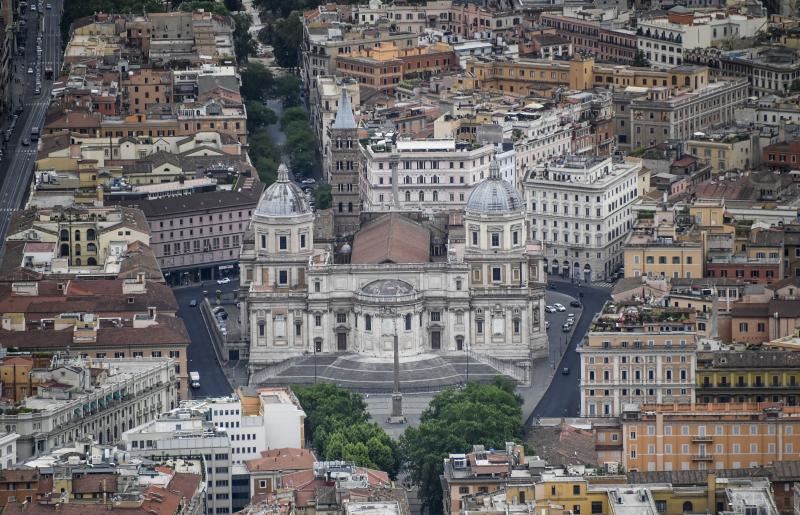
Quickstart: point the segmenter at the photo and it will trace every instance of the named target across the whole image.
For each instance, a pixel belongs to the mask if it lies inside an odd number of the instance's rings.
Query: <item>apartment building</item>
[[[721,404],[656,404],[627,407],[620,420],[623,442],[622,466],[629,471],[660,471],[732,469],[754,469],[795,456],[800,442],[800,408],[784,406],[774,403],[752,404],[725,403]]]
[[[144,213],[151,236],[152,245],[159,264],[171,284],[180,284],[188,280],[208,280],[215,279],[237,268],[242,239],[263,190],[263,185],[257,178],[241,176],[232,190],[222,189],[172,197],[127,200],[119,202],[139,208]]]
[[[790,90],[794,81],[800,77],[800,65],[797,60],[798,51],[795,47],[777,46],[759,46],[727,51],[716,48],[698,48],[686,53],[686,59],[692,62],[707,64],[717,69],[726,76],[743,77],[748,80],[750,95],[761,97],[776,94],[782,94]]]
[[[107,207],[58,207],[41,209],[31,208],[13,213],[7,235],[7,241],[24,241],[55,245],[61,262],[54,261],[53,266],[64,268],[85,266],[91,268],[102,269],[124,252],[130,244],[138,241],[146,245],[150,245],[150,231],[144,216],[140,210],[117,206]]]
[[[667,68],[685,63],[687,51],[697,48],[710,48],[716,42],[751,37],[764,28],[766,21],[764,17],[749,16],[724,12],[704,11],[697,12],[683,6],[675,6],[668,11],[666,16],[657,16],[640,20],[637,27],[638,47],[644,53],[653,66]]]
[[[618,64],[633,65],[636,59],[638,51],[637,46],[637,36],[635,31],[622,29],[605,28],[601,27],[599,31],[597,43],[597,57],[598,61]]]
[[[762,159],[764,165],[773,170],[784,171],[788,171],[796,169],[800,160],[800,140],[792,140],[788,141],[781,141],[765,146],[762,151]]]
[[[620,127],[620,134],[625,134],[632,148],[647,148],[661,144],[669,140],[688,140],[694,133],[733,123],[735,119],[735,109],[747,99],[747,82],[742,79],[729,79],[709,83],[704,87],[692,85],[692,89],[681,89],[666,87],[654,87],[630,100],[626,126],[630,129],[626,131]],[[706,68],[681,66],[695,72],[694,76],[702,79],[708,73]],[[688,83],[691,74],[687,74],[685,78]],[[671,86],[680,86],[676,83]]]
[[[262,457],[261,452],[266,449],[294,448],[301,449],[305,444],[304,427],[305,413],[297,398],[289,388],[273,387],[251,389],[240,388],[232,396],[182,402],[180,407],[205,414],[206,419],[216,428],[227,432],[231,439],[231,464],[242,465],[248,460],[252,460]]]
[[[441,478],[443,494],[443,513],[450,515],[458,515],[465,508],[462,499],[471,495],[493,491],[506,485],[523,485],[532,483],[534,478],[528,469],[523,446],[508,441],[504,450],[486,450],[483,445],[474,445],[471,453],[462,454],[450,454],[444,461],[444,470]]]
[[[451,46],[441,42],[430,46],[416,46],[408,48],[400,48],[388,42],[381,42],[379,46],[355,51],[340,55],[336,59],[336,75],[353,78],[364,88],[391,94],[404,78],[425,78],[460,65]]]
[[[0,470],[10,469],[18,460],[17,445],[17,441],[20,437],[20,435],[14,432],[7,432],[3,433],[0,433]]]
[[[385,29],[371,28],[361,28],[348,31],[343,29],[341,25],[330,20],[316,16],[305,16],[303,20],[302,69],[303,82],[311,97],[315,96],[313,90],[315,77],[323,75],[328,76],[336,74],[338,58],[351,53],[388,44],[393,45],[398,48],[411,48],[418,45],[418,34],[410,32],[396,32]]]
[[[730,350],[708,351],[698,351],[697,362],[697,402],[704,404],[740,403],[757,404],[769,402],[780,403],[785,406],[800,406],[800,374],[797,367],[800,362],[800,353],[783,350],[748,350],[741,351]]]
[[[89,434],[102,444],[117,441],[125,430],[154,418],[163,410],[174,407],[177,401],[176,374],[173,360],[160,358],[118,359],[90,359],[57,357],[48,369],[34,371],[38,375],[51,378],[35,394],[27,397],[17,409],[5,410],[0,416],[0,426],[19,435],[17,442],[17,458],[21,460],[45,453]]]
[[[730,320],[731,326],[731,343],[759,344],[794,335],[800,325],[800,310],[798,310],[797,301],[792,299],[771,299],[766,301],[746,302],[741,302],[732,307]]]
[[[203,476],[207,486],[206,512],[208,515],[233,513],[232,506],[233,485],[231,440],[227,431],[216,427],[201,414],[187,408],[176,408],[158,417],[137,425],[122,433],[121,439],[127,451],[133,456],[147,458],[161,462],[170,459],[200,460],[204,469]]]
[[[608,279],[622,263],[622,248],[627,233],[632,226],[635,215],[630,207],[638,198],[637,180],[641,167],[641,160],[634,158],[621,159],[569,156],[535,167],[526,177],[523,184],[525,198],[531,218],[531,237],[546,245],[547,251],[545,266],[549,273],[588,282]]]
[[[710,165],[713,174],[723,173],[730,169],[748,170],[752,167],[758,166],[761,161],[761,157],[758,151],[758,147],[754,147],[752,134],[748,131],[733,133],[723,133],[707,135],[697,131],[685,144],[685,152],[697,158],[702,165]]]
[[[539,20],[543,25],[554,28],[558,31],[558,34],[568,39],[577,53],[589,55],[594,55],[598,54],[601,27],[599,23],[594,20],[549,13],[546,12],[541,14]]]
[[[393,143],[373,136],[366,144],[362,143],[361,150],[364,157],[364,172],[361,176],[361,194],[363,209],[367,211],[385,211],[398,208],[405,210],[436,210],[461,208],[465,206],[471,187],[489,176],[489,167],[495,152],[495,146],[491,144],[480,145],[471,143],[460,143],[453,139],[428,139],[424,140],[400,139]]]
[[[173,75],[171,71],[156,70],[149,68],[139,68],[122,74],[121,86],[122,98],[122,109],[124,113],[135,114],[146,113],[151,107],[168,106],[172,103]]]
[[[581,361],[581,376],[580,389],[581,417],[620,417],[627,405],[672,403],[693,405],[695,401],[695,387],[697,336],[697,321],[694,309],[650,306],[645,304],[618,305],[608,303],[594,319],[586,339],[578,349]]]
[[[652,222],[639,220],[628,235],[624,245],[623,253],[624,273],[625,277],[640,277],[678,279],[700,278],[704,276],[704,247],[702,243],[691,241],[684,241],[678,238],[673,221],[671,219],[672,213],[659,211]]]

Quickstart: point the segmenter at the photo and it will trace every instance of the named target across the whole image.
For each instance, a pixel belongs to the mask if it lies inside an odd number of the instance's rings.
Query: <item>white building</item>
[[[207,486],[208,494],[206,503],[208,515],[235,512],[232,508],[232,485],[233,479],[231,457],[231,442],[229,434],[224,430],[219,430],[206,420],[204,414],[185,408],[178,408],[162,415],[156,420],[150,421],[126,431],[122,436],[122,441],[132,456],[148,458],[160,462],[172,459],[200,460],[205,468],[204,476]]]
[[[405,210],[438,210],[464,208],[471,187],[489,176],[489,165],[495,150],[494,144],[479,145],[448,139],[398,140],[395,145],[390,141],[371,138],[370,143],[361,146],[364,157],[364,172],[361,176],[362,211],[387,211],[398,208]]]
[[[531,239],[547,246],[545,266],[550,273],[585,281],[606,280],[623,262],[622,246],[635,216],[630,206],[638,199],[637,182],[642,160],[627,157],[624,161],[608,158],[600,158],[569,156],[534,168],[527,176],[524,183],[524,191],[530,218]]]
[[[0,435],[0,469],[9,469],[17,463],[17,441],[20,435],[16,433],[4,433]]]
[[[330,248],[316,248],[313,239],[313,215],[298,187],[289,181],[286,169],[280,168],[278,181],[266,189],[257,207],[242,252],[241,327],[250,343],[250,365],[252,370],[309,353],[347,352],[389,360],[393,354],[393,332],[398,332],[401,357],[470,351],[510,362],[525,362],[547,347],[543,308],[544,278],[541,247],[529,240],[523,200],[512,186],[500,178],[497,163],[491,164],[487,178],[474,186],[467,197],[462,230],[452,233],[445,253],[437,254],[436,250],[445,248],[444,241],[437,243],[429,228],[395,212],[377,217],[356,233],[347,265],[335,260]],[[452,215],[454,222],[461,219],[458,211]]]
[[[250,395],[240,391],[231,397],[213,398],[196,401],[187,401],[181,404],[181,408],[189,408],[195,411],[206,413],[207,419],[218,429],[229,433],[231,441],[231,464],[240,466],[247,460],[259,458],[262,450],[281,448],[302,448],[304,444],[304,426],[305,414],[296,397],[288,388],[260,388]]]
[[[695,11],[682,6],[676,6],[669,10],[666,17],[659,17],[648,19],[640,19],[638,23],[637,36],[638,46],[653,66],[667,68],[683,64],[686,50],[698,48],[710,48],[714,42],[728,41],[755,36],[758,32],[766,29],[766,18],[732,14],[722,11]]]
[[[508,113],[503,124],[512,134],[514,139],[516,175],[520,182],[525,178],[527,172],[539,164],[557,156],[569,154],[572,140],[572,130],[570,125],[561,123],[563,114],[560,110],[544,110],[542,105],[534,105],[519,112]]]
[[[40,387],[37,395],[26,398],[22,406],[27,412],[6,411],[0,415],[0,427],[18,434],[17,453],[20,460],[43,454],[89,434],[100,443],[116,442],[125,430],[156,418],[161,412],[175,406],[177,399],[175,361],[167,358],[93,359],[86,364],[81,358],[71,358],[47,372],[53,377],[52,384]]]

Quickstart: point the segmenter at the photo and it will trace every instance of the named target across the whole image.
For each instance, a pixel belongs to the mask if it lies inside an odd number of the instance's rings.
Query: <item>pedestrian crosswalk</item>
[[[594,288],[611,289],[615,286],[615,283],[613,283],[605,281],[597,281],[589,284],[589,286]]]

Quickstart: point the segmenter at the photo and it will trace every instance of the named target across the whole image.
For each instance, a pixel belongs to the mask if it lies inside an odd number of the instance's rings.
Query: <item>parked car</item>
[[[33,68],[31,67],[29,67],[27,71],[28,74],[33,74],[34,72]]]
[[[564,325],[563,323],[562,330],[564,332],[569,332],[571,328],[571,325],[567,323],[565,323]]]
[[[569,367],[563,367],[561,372],[563,376],[564,375],[568,375],[570,374],[570,370]]]
[[[28,146],[30,145],[30,141],[27,137],[22,139],[22,145],[24,146]]]
[[[574,300],[570,302],[570,306],[572,307],[579,308],[581,307],[581,303],[577,300]]]
[[[549,305],[548,305],[545,307],[545,311],[548,313],[555,313],[557,310],[553,306]]]
[[[189,305],[191,307],[197,307],[198,304],[196,299],[191,299]]]
[[[224,307],[220,306],[217,306],[212,309],[212,313],[217,314],[223,311],[225,311]]]
[[[576,316],[572,313],[568,313],[567,316],[568,319],[574,319],[575,317]]]
[[[225,278],[218,279],[217,282],[219,284],[226,284],[231,282],[231,279],[228,277],[223,277]]]
[[[316,183],[315,179],[311,178],[306,178],[301,181],[301,184],[306,185],[313,185]]]
[[[562,304],[558,303],[554,303],[553,306],[557,311],[562,312],[566,311],[566,309]]]

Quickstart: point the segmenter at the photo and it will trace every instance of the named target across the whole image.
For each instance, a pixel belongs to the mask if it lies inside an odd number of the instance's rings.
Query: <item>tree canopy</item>
[[[310,435],[315,448],[321,457],[326,460],[342,460],[353,461],[357,465],[387,471],[392,477],[396,474],[400,464],[398,445],[379,426],[371,421],[362,396],[330,384],[320,384],[310,386],[293,388],[306,414],[306,434]]]
[[[423,413],[419,427],[408,427],[400,439],[400,446],[410,477],[420,488],[419,495],[429,512],[435,515],[442,512],[442,492],[439,477],[443,472],[443,462],[449,453],[469,451],[474,444],[482,444],[488,448],[503,448],[507,441],[520,441],[522,437],[521,410],[521,399],[514,394],[513,382],[497,378],[494,384],[483,384],[469,383],[463,390],[449,389],[438,394]]]
[[[235,26],[233,35],[236,58],[239,63],[246,63],[249,57],[255,54],[256,50],[256,45],[249,31],[252,22],[249,15],[243,12],[233,15]]]
[[[307,114],[302,107],[293,107],[285,110],[281,118],[281,126],[286,136],[286,140],[283,146],[283,153],[289,158],[293,172],[303,176],[311,175],[318,167],[320,163],[318,144],[316,137],[310,125]]]
[[[271,36],[275,59],[278,65],[285,68],[293,68],[299,66],[299,54],[303,39],[303,32],[301,20],[300,21],[301,12],[297,11],[293,11],[287,17],[280,19],[275,22],[271,31]]]
[[[332,192],[331,187],[329,183],[324,183],[316,186],[313,191],[313,197],[315,202],[316,208],[322,210],[330,208],[332,203]]]
[[[246,102],[247,118],[247,128],[250,133],[254,132],[262,128],[277,122],[278,118],[274,111],[271,110],[260,102],[251,100]]]
[[[273,183],[277,178],[277,168],[281,161],[281,154],[280,149],[266,132],[262,131],[258,131],[250,135],[249,148],[249,154],[252,162],[258,173],[260,180],[267,186]]]

